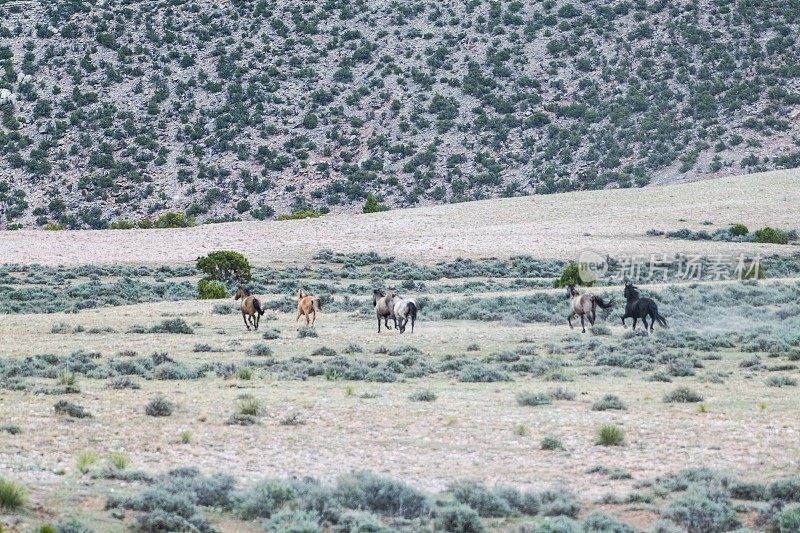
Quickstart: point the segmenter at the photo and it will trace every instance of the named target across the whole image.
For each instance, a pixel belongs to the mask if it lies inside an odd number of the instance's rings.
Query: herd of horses
[[[413,333],[419,307],[414,299],[401,297],[391,291],[385,292],[378,289],[373,289],[373,304],[376,314],[378,326],[378,333],[380,333],[382,320],[386,329],[392,329],[388,320],[393,319],[394,326],[400,333],[404,333],[409,322]],[[652,332],[656,322],[666,329],[667,323],[663,316],[659,314],[656,302],[650,298],[640,296],[640,290],[630,282],[626,282],[623,294],[626,301],[625,312],[622,317],[623,328],[627,328],[626,319],[632,318],[634,331],[640,318],[643,322],[645,330]],[[596,311],[598,307],[604,310],[610,310],[615,302],[613,297],[607,301],[591,293],[581,293],[575,283],[567,286],[567,297],[570,301],[570,313],[567,318],[569,326],[573,329],[572,318],[580,317],[582,330],[585,334],[585,319],[594,327],[596,319]],[[239,301],[243,320],[248,331],[252,325],[257,331],[260,319],[264,312],[260,300],[243,287],[238,286],[233,299]],[[303,316],[307,327],[314,325],[317,311],[321,311],[321,299],[298,288],[297,296],[297,322]]]

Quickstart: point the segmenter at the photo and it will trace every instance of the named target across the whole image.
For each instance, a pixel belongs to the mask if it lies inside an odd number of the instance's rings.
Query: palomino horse
[[[373,305],[376,311],[378,326],[378,334],[381,330],[381,319],[383,318],[386,329],[392,329],[387,320],[390,318],[394,319],[393,303],[392,300],[396,297],[392,290],[387,294],[378,289],[373,289]]]
[[[649,330],[652,333],[654,324],[657,321],[662,327],[667,328],[667,321],[658,312],[657,304],[651,298],[640,298],[639,289],[630,282],[626,282],[624,292],[624,296],[626,299],[626,306],[625,313],[622,318],[623,327],[628,328],[624,320],[629,317],[633,318],[633,329],[635,330],[638,318],[642,320],[646,331],[648,330],[648,325],[646,317],[649,315],[651,319]]]
[[[252,324],[257,331],[260,319],[260,318],[264,313],[259,300],[250,294],[248,290],[240,286],[239,286],[234,296],[234,300],[241,300],[240,307],[244,323],[249,331]],[[248,324],[248,318],[250,322]]]
[[[417,316],[418,307],[416,303],[413,299],[400,298],[395,296],[393,299],[393,313],[396,327],[398,328],[401,334],[404,332],[410,318],[412,329],[411,331],[413,334],[415,321]]]
[[[316,312],[321,310],[321,302],[320,298],[306,293],[301,289],[298,289],[297,298],[297,316],[296,321],[300,319],[301,315],[305,317],[306,326],[309,326],[309,318],[311,317],[310,326],[314,324],[316,316]]]
[[[598,306],[604,309],[610,309],[614,304],[613,298],[607,302],[603,300],[599,297],[590,293],[580,294],[575,284],[570,284],[567,289],[567,296],[571,301],[571,311],[568,317],[568,322],[571,328],[574,328],[571,321],[573,317],[580,316],[581,320],[582,332],[585,332],[584,317],[587,317],[592,327],[596,319],[596,309]]]

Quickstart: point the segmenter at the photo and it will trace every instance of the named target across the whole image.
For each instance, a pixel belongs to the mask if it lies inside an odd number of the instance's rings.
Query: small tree
[[[208,254],[207,256],[198,258],[196,266],[198,270],[206,274],[206,280],[227,283],[243,283],[251,280],[251,268],[248,260],[240,253],[233,251],[216,251]]]
[[[593,281],[586,281],[581,277],[580,266],[577,262],[571,261],[562,272],[561,276],[555,280],[553,286],[556,288],[561,288],[566,287],[572,284],[589,287],[593,285]]]
[[[746,225],[739,223],[731,225],[730,232],[732,236],[743,236],[748,235],[749,231]]]
[[[372,213],[384,211],[388,211],[388,207],[384,205],[379,203],[376,197],[370,192],[367,196],[365,203],[362,209],[363,213]]]

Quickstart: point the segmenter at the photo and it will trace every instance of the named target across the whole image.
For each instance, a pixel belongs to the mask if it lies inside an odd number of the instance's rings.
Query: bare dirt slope
[[[431,261],[459,257],[506,257],[522,254],[543,258],[575,258],[581,250],[592,249],[603,254],[698,253],[709,255],[742,251],[767,253],[779,251],[778,247],[743,243],[672,240],[644,235],[648,229],[702,228],[711,230],[739,221],[754,229],[768,225],[792,229],[800,224],[800,169],[765,173],[661,187],[591,191],[491,200],[386,212],[368,215],[332,215],[317,219],[293,221],[231,223],[172,230],[84,231],[57,232],[21,231],[0,233],[0,262],[55,264],[163,263],[190,262],[213,249],[243,250],[255,263],[304,261],[324,247],[341,252],[377,251],[417,261]],[[714,226],[700,226],[707,221]]]

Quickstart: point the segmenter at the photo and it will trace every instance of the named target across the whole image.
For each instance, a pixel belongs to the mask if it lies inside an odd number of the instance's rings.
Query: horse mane
[[[251,296],[251,292],[247,289],[243,287],[239,286],[237,290],[241,290],[244,294],[246,296]]]

